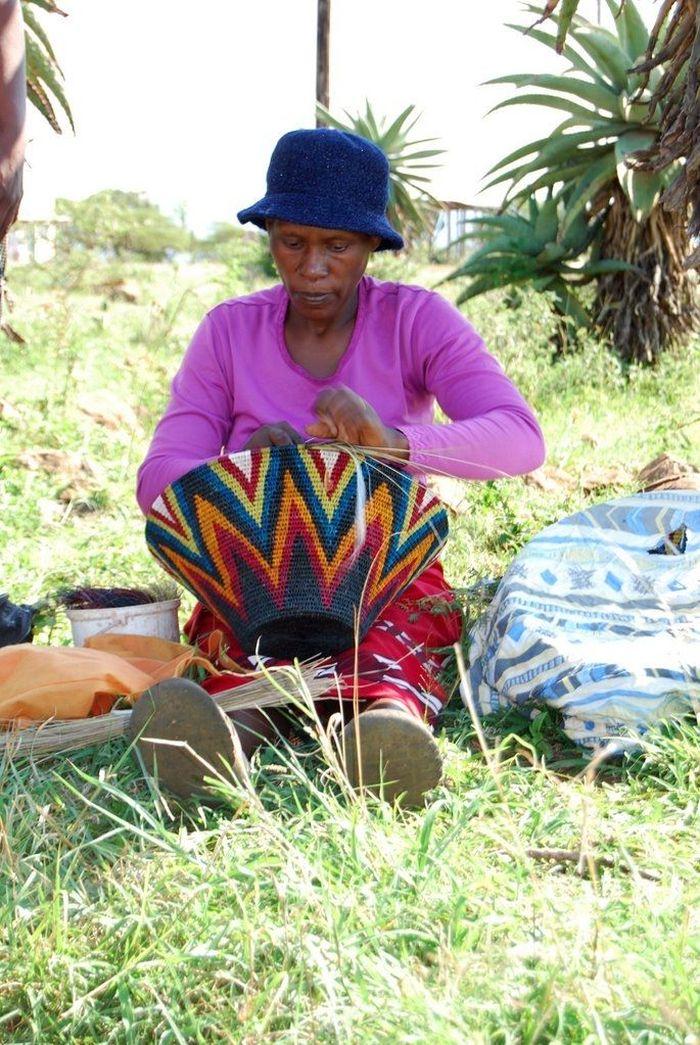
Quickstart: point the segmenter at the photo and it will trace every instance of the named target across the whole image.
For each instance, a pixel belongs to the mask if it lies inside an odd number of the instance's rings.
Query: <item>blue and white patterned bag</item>
[[[591,507],[548,527],[525,547],[508,569],[490,606],[471,632],[469,681],[476,705],[483,714],[514,706],[528,710],[545,704],[561,710],[566,734],[582,745],[595,748],[614,739],[621,749],[631,748],[652,723],[694,712],[700,722],[700,493],[667,490],[631,496]]]

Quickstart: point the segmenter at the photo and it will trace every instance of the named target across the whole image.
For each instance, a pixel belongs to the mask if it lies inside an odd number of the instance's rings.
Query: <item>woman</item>
[[[372,251],[402,248],[404,242],[385,218],[389,184],[387,159],[375,145],[353,134],[327,129],[293,131],[281,137],[270,160],[266,196],[237,216],[267,230],[281,284],[263,292],[222,303],[209,313],[196,333],[172,387],[172,397],[139,472],[138,500],[145,513],[166,485],[219,452],[331,438],[360,446],[390,448],[418,472],[436,471],[474,480],[529,472],[543,462],[543,438],[532,411],[460,313],[438,295],[416,287],[380,282],[364,275]],[[440,778],[440,761],[430,727],[447,698],[436,678],[442,660],[430,650],[458,640],[461,624],[457,612],[430,613],[422,599],[447,595],[440,565],[433,564],[370,630],[359,651],[361,715],[345,729],[350,781],[375,784],[384,773],[387,798],[404,794],[413,805]],[[233,716],[244,753],[248,755],[272,729],[262,713],[250,712]],[[199,605],[185,630],[193,643],[223,623]],[[341,698],[353,696],[354,650],[337,662]],[[453,422],[437,426],[432,419],[435,400]]]

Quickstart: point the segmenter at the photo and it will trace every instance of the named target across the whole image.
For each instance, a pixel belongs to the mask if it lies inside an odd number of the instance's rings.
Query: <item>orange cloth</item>
[[[168,678],[181,676],[189,666],[201,666],[208,674],[221,675],[220,671],[194,647],[148,636],[105,634],[88,638],[85,647],[44,647],[27,644],[14,645],[0,649],[0,723],[10,721],[19,726],[56,717],[62,719],[82,718],[109,711],[117,697],[135,698],[156,682]]]

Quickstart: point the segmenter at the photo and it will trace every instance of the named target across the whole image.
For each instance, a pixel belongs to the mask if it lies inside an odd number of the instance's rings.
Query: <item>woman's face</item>
[[[356,289],[365,271],[370,254],[379,245],[380,237],[340,230],[326,229],[273,220],[268,225],[271,252],[281,279],[288,293],[292,308],[304,318],[323,322],[354,314],[353,310]]]

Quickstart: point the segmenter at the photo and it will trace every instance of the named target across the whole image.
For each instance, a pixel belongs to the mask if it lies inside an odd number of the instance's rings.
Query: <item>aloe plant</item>
[[[489,84],[511,84],[519,90],[524,87],[539,89],[539,93],[520,92],[496,105],[492,111],[515,105],[536,105],[566,113],[566,119],[545,138],[527,144],[504,157],[487,173],[496,175],[486,187],[509,182],[507,199],[526,198],[533,189],[558,183],[576,184],[576,191],[571,193],[563,230],[615,180],[621,184],[637,222],[649,217],[670,175],[667,171],[654,174],[637,171],[626,162],[639,150],[651,147],[658,137],[660,114],[650,109],[650,87],[643,88],[641,76],[629,70],[645,50],[650,37],[632,0],[627,0],[616,23],[617,35],[574,16],[563,53],[571,65],[562,75],[534,73],[512,74],[490,80]],[[541,29],[524,26],[510,26],[555,49],[558,37]],[[612,12],[619,13],[615,0],[606,0]]]
[[[22,0],[22,9],[25,27],[26,69],[26,86],[28,99],[47,121],[56,133],[62,133],[57,111],[61,109],[72,129],[74,129],[72,113],[63,88],[63,75],[49,38],[42,24],[35,8],[63,16],[67,14],[52,0]]]
[[[414,114],[415,105],[408,105],[395,119],[377,118],[368,101],[364,113],[352,115],[346,111],[344,121],[334,116],[322,105],[317,105],[318,118],[328,126],[360,135],[378,145],[388,158],[390,174],[390,195],[387,213],[390,221],[402,234],[408,243],[417,240],[432,230],[435,212],[442,204],[427,191],[430,179],[425,172],[437,168],[440,164],[431,161],[445,152],[441,148],[421,148],[434,143],[436,139],[411,139],[411,133],[421,116]]]
[[[674,180],[663,190],[662,203],[684,223],[689,216],[689,233],[695,237],[700,236],[700,164],[688,162],[700,149],[700,96],[698,92],[697,69],[700,52],[700,11],[698,0],[666,0],[659,4],[655,24],[649,35],[644,53],[635,59],[635,72],[641,74],[643,85],[653,79],[651,105],[659,111],[659,133],[650,146],[637,156],[637,162],[641,169],[653,172],[662,171],[674,166]],[[561,53],[581,0],[546,0],[535,25],[540,25],[558,11],[557,51]],[[700,246],[696,247],[686,262],[686,267],[700,267]],[[615,13],[617,19],[625,17],[623,0]],[[678,168],[677,160],[686,161]],[[662,75],[653,75],[658,69]]]
[[[504,206],[517,205],[542,188],[551,188],[560,213],[558,241],[561,245],[578,221],[600,222],[600,261],[625,261],[626,267],[598,271],[595,318],[599,328],[612,335],[616,349],[626,359],[650,362],[668,345],[690,331],[698,319],[692,288],[681,262],[688,245],[686,231],[668,219],[659,205],[660,194],[674,173],[673,166],[658,172],[637,170],[631,157],[640,149],[653,147],[659,136],[659,112],[650,104],[651,92],[663,74],[662,68],[653,69],[648,85],[632,67],[648,47],[649,34],[632,0],[626,0],[621,10],[615,0],[606,0],[615,17],[615,34],[573,14],[561,52],[571,65],[562,75],[527,73],[503,76],[489,82],[516,86],[516,93],[496,106],[535,105],[565,113],[565,118],[548,136],[514,150],[492,167],[488,187],[506,186]],[[536,26],[511,26],[555,51],[562,35]],[[534,14],[540,9],[529,3],[526,9]]]
[[[599,260],[594,249],[604,218],[590,222],[582,214],[562,233],[562,220],[566,211],[566,198],[555,197],[551,189],[542,202],[533,194],[520,210],[514,207],[497,214],[476,215],[468,220],[471,228],[466,237],[479,241],[480,247],[450,275],[447,280],[467,280],[457,300],[458,305],[491,290],[528,284],[538,291],[550,293],[553,310],[570,334],[577,329],[591,327],[591,316],[579,297],[578,288],[606,273],[622,271],[631,268],[628,263],[611,259]]]

